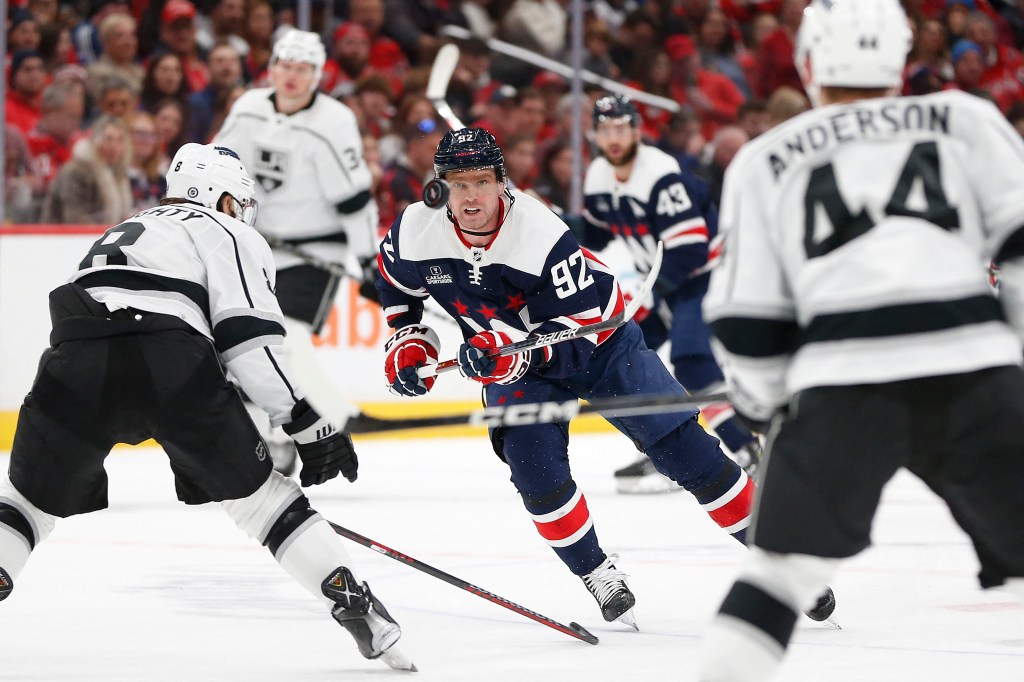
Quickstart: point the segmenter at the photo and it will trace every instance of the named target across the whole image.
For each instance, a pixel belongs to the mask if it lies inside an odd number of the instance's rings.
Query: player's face
[[[314,74],[314,68],[312,64],[282,60],[274,61],[269,71],[270,81],[280,97],[291,99],[299,99],[308,95],[311,91]]]
[[[599,122],[595,131],[595,140],[602,153],[613,166],[622,166],[632,161],[636,152],[636,146],[639,141],[639,130],[631,125],[628,118]]]
[[[494,169],[486,169],[449,172],[446,178],[450,187],[449,208],[463,230],[471,232],[489,232],[497,227],[501,194],[505,187],[504,183],[498,181]],[[489,242],[493,235],[478,237],[462,232],[467,241],[475,245],[483,245]]]

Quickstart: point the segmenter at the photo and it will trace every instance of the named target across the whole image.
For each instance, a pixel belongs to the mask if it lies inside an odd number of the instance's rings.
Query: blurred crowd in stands
[[[5,200],[8,223],[113,224],[162,197],[167,162],[183,143],[211,141],[236,98],[247,88],[264,86],[274,38],[297,21],[295,0],[9,0],[6,19]],[[562,0],[312,0],[312,29],[324,36],[328,56],[320,91],[349,105],[360,122],[367,161],[373,170],[383,229],[410,202],[418,200],[423,183],[432,176],[432,152],[446,129],[424,94],[434,54],[446,39],[443,26],[462,26],[474,37],[458,40],[460,59],[447,96],[462,121],[489,129],[503,147],[512,181],[558,208],[567,207],[573,170],[569,135],[574,107],[566,79],[489,49],[486,41],[495,37],[546,57],[569,62],[570,1]],[[584,68],[680,104],[678,114],[641,104],[643,137],[677,157],[684,169],[706,176],[715,191],[731,158],[744,142],[809,107],[793,62],[793,44],[806,0],[597,0],[585,2]],[[904,0],[916,36],[906,71],[904,94],[912,95],[956,88],[990,99],[1024,134],[1024,59],[1018,49],[1024,40],[1024,0]],[[605,92],[588,84],[582,108],[584,129],[590,131],[591,104]],[[583,151],[585,162],[594,151],[589,142]]]

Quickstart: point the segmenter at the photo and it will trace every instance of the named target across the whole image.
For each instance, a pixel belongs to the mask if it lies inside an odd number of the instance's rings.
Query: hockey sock
[[[546,500],[531,500],[524,497],[524,502],[539,533],[571,571],[578,575],[585,575],[604,560],[604,554],[599,545],[585,498],[573,482],[569,480],[569,485]]]
[[[5,474],[0,480],[0,566],[11,580],[16,579],[24,567],[33,548],[49,535],[54,525],[54,517],[38,509],[14,487],[9,478]]]
[[[702,641],[698,664],[698,678],[704,682],[753,682],[769,679],[780,664],[797,620],[797,612],[758,587],[740,580],[733,585]]]
[[[753,482],[740,467],[723,455],[722,471],[708,483],[697,489],[691,491],[704,509],[716,523],[740,542],[745,542],[747,528],[750,522],[751,508],[756,487]]]

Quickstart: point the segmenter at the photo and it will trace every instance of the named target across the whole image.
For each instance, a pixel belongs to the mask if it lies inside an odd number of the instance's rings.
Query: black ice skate
[[[826,592],[819,597],[815,606],[804,613],[813,620],[818,622],[827,621],[837,628],[841,628],[831,617],[836,607],[836,601],[833,591],[830,587],[826,587]]]
[[[750,478],[755,479],[758,469],[760,465],[763,452],[762,446],[759,440],[755,437],[753,441],[741,448],[739,452],[735,454],[734,459]]]
[[[657,471],[650,459],[645,454],[642,458],[627,466],[615,471],[614,475],[617,492],[625,494],[650,494],[682,491],[683,487]]]
[[[9,596],[13,589],[13,581],[10,576],[6,573],[2,567],[0,567],[0,601],[2,601]]]
[[[336,604],[332,610],[332,617],[353,636],[360,652],[367,659],[379,659],[392,668],[416,672],[417,668],[396,644],[401,636],[401,628],[371,592],[367,583],[356,584],[349,569],[339,566],[322,584],[322,592]]]
[[[620,621],[638,631],[632,611],[636,599],[625,583],[626,574],[615,567],[611,560],[618,559],[618,555],[612,554],[590,573],[580,577],[599,605],[604,619],[608,622]]]

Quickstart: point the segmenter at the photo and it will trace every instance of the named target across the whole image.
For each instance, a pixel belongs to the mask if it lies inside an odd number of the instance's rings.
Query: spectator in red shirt
[[[334,97],[347,97],[353,94],[356,82],[361,78],[372,73],[369,64],[371,42],[369,34],[362,25],[352,22],[346,22],[339,25],[334,31],[330,58],[325,62],[320,89]],[[393,91],[399,91],[401,84],[392,83]]]
[[[754,94],[761,99],[767,99],[776,88],[785,85],[803,92],[803,85],[794,63],[794,52],[795,38],[801,22],[803,10],[806,5],[806,0],[784,0],[782,7],[781,24],[777,29],[765,37],[757,57],[757,65],[755,79],[751,84]]]
[[[10,88],[7,94],[5,121],[25,133],[35,127],[41,116],[41,95],[46,83],[46,73],[43,59],[37,51],[19,50],[12,57],[9,84]]]
[[[12,54],[20,50],[38,51],[41,38],[38,21],[33,14],[25,10],[15,10],[7,34],[7,49]]]
[[[494,91],[488,103],[485,115],[472,124],[489,132],[494,136],[499,147],[504,144],[504,140],[516,132],[515,125],[515,119],[513,114],[516,104],[517,90],[509,85],[502,85]]]
[[[385,20],[384,4],[383,0],[349,0],[349,21],[362,25],[370,37],[370,48],[368,63],[374,70],[387,76],[393,82],[401,83],[409,69],[409,61],[397,42],[381,34]],[[400,97],[402,93],[398,89],[394,93],[396,97]]]
[[[1018,50],[998,43],[995,22],[986,14],[979,11],[971,13],[968,17],[965,28],[966,37],[978,45],[982,52],[984,68],[980,83],[983,88],[990,93],[1002,112],[1006,115],[1015,102],[1024,101],[1024,58]]]
[[[38,196],[40,200],[43,193],[63,166],[72,157],[72,147],[82,133],[81,126],[84,114],[85,102],[81,89],[72,83],[62,83],[49,86],[43,93],[41,106],[42,116],[38,124],[27,134],[26,139],[36,170],[42,181]]]
[[[743,94],[729,78],[721,74],[709,71],[700,67],[700,58],[693,39],[685,35],[675,35],[669,37],[664,46],[672,63],[672,80],[670,84],[673,99],[682,104],[689,104],[702,121],[702,135],[710,140],[720,126],[735,121],[738,109],[744,100]]]
[[[187,87],[189,92],[198,92],[209,84],[209,73],[203,58],[199,53],[196,41],[196,28],[195,23],[196,11],[194,5],[187,0],[168,0],[161,11],[160,40],[162,45],[180,59]]]

